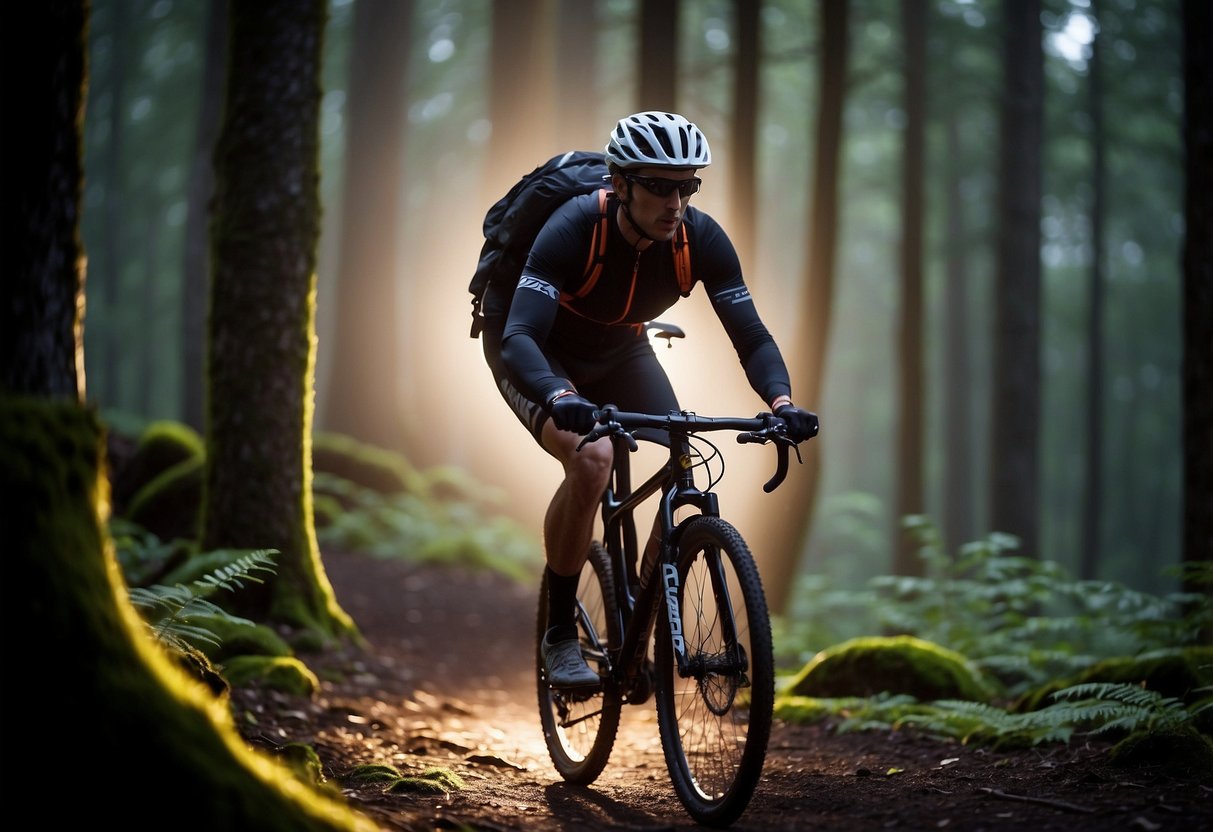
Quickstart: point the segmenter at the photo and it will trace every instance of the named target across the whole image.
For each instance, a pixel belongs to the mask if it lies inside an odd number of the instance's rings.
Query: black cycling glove
[[[782,419],[787,427],[787,437],[798,443],[817,435],[819,430],[819,421],[817,415],[813,413],[787,403],[775,410],[774,415]]]
[[[553,422],[557,428],[574,432],[580,434],[585,434],[592,430],[595,424],[595,413],[597,406],[583,397],[574,393],[570,393],[559,396],[550,403],[550,411]]]

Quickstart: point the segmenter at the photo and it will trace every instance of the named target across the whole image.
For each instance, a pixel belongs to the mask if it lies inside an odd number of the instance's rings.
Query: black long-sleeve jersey
[[[573,198],[556,210],[537,236],[512,299],[490,287],[485,299],[486,317],[493,318],[508,313],[502,336],[502,356],[515,386],[535,402],[545,402],[559,390],[576,385],[576,379],[565,379],[552,365],[563,368],[607,362],[647,337],[642,325],[660,316],[680,298],[672,242],[655,243],[639,252],[626,241],[614,218],[618,203],[612,195],[608,202],[608,242],[601,272],[589,293],[576,297],[587,274],[593,233],[601,217],[596,193]],[[734,347],[751,386],[767,404],[783,393],[790,395],[789,375],[778,347],[759,316],[743,278],[736,250],[719,224],[707,214],[689,205],[684,216],[693,280],[704,285],[714,309]]]

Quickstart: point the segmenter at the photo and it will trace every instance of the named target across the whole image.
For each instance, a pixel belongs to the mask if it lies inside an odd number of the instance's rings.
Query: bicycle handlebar
[[[762,486],[765,493],[770,493],[786,479],[789,465],[789,447],[795,447],[800,462],[799,448],[786,434],[786,426],[782,419],[770,413],[760,413],[753,417],[706,417],[687,411],[672,411],[663,415],[619,411],[614,405],[606,405],[595,412],[596,425],[585,437],[577,448],[604,437],[617,435],[625,437],[632,452],[638,448],[632,432],[641,428],[663,430],[675,435],[687,436],[703,432],[731,430],[739,432],[736,438],[739,444],[772,442],[776,445],[777,461],[775,475]]]

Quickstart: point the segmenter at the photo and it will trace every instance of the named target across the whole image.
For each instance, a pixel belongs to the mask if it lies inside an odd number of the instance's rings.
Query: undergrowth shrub
[[[803,577],[793,595],[789,615],[775,621],[778,666],[794,669],[781,675],[777,715],[798,722],[832,720],[834,730],[847,731],[909,727],[966,741],[1005,747],[1068,741],[1078,734],[1139,742],[1141,738],[1192,736],[1202,759],[1213,759],[1207,728],[1213,723],[1213,685],[1206,684],[1213,665],[1202,642],[1213,627],[1213,601],[1208,594],[1176,592],[1156,597],[1110,581],[1076,581],[1057,563],[1015,555],[1019,540],[997,533],[962,547],[954,559],[943,553],[936,531],[924,517],[910,517],[905,522],[916,538],[925,568],[923,577],[876,576],[856,591],[834,589],[820,576]],[[949,700],[921,701],[907,694],[826,698],[795,695],[788,680],[815,655],[843,641],[871,634],[916,636],[959,653],[1002,684],[1006,701],[1034,699],[1032,709],[1003,707],[997,702]],[[1151,665],[1186,656],[1194,664],[1174,695],[1140,678]],[[1213,586],[1213,564],[1190,563],[1180,566],[1186,584]],[[1121,678],[1096,678],[1098,668],[1114,668],[1131,664]]]
[[[532,580],[542,563],[542,551],[534,535],[509,518],[488,513],[478,501],[452,499],[438,500],[408,492],[382,493],[333,476],[316,473],[318,488],[338,497],[343,508],[329,517],[326,525],[317,529],[317,536],[322,548],[363,553],[378,557],[397,558],[419,563],[455,564],[494,570],[519,580]]]
[[[955,560],[942,551],[936,531],[925,517],[910,517],[905,522],[916,537],[925,567],[923,577],[876,576],[858,591],[830,589],[821,578],[807,578],[798,585],[788,616],[777,623],[780,665],[798,667],[822,649],[845,639],[872,634],[906,634],[925,639],[961,653],[1000,681],[1012,697],[1054,678],[1073,675],[1102,659],[1194,644],[1213,624],[1213,604],[1207,595],[1176,593],[1156,597],[1110,581],[1075,581],[1059,564],[1013,554],[1020,542],[1013,536],[997,533],[961,547]]]

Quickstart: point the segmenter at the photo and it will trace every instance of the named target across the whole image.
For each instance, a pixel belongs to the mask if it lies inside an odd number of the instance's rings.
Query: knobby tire
[[[688,520],[679,539],[676,561],[680,576],[679,621],[693,675],[680,678],[671,639],[671,625],[666,603],[661,608],[656,643],[656,699],[660,736],[672,784],[684,807],[695,820],[708,826],[727,826],[737,819],[747,807],[762,772],[772,722],[774,691],[774,663],[769,616],[758,570],[747,545],[733,526],[718,517],[698,517]],[[731,612],[737,638],[730,637],[728,608]],[[733,649],[738,640],[742,650]]]
[[[537,621],[536,658],[539,711],[546,745],[555,768],[567,782],[585,786],[597,778],[607,764],[617,733],[622,705],[621,691],[608,679],[607,658],[602,649],[617,650],[622,641],[614,583],[609,555],[596,540],[591,545],[588,561],[583,568],[577,593],[579,608],[586,614],[578,616],[579,637],[589,665],[605,678],[602,688],[594,693],[568,694],[551,689],[546,678],[540,646],[548,627],[548,591],[546,573],[541,583]]]

